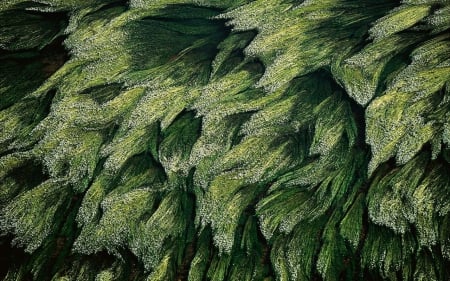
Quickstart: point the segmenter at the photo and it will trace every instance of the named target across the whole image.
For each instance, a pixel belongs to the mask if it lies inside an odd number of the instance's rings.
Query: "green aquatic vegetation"
[[[325,0],[227,0],[133,0],[127,1],[5,0],[0,3],[0,253],[0,279],[7,281],[32,280],[72,281],[101,280],[212,280],[278,280],[448,280],[450,276],[450,96],[450,1],[440,0]]]

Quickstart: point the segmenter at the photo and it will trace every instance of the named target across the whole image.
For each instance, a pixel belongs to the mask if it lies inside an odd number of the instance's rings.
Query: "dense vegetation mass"
[[[444,0],[164,0],[1,0],[0,5],[0,233],[0,278],[9,281],[34,280],[70,281],[143,280],[235,281],[264,280],[450,280],[450,1]]]

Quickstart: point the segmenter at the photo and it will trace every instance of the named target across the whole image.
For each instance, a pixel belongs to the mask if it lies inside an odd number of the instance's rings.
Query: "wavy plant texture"
[[[36,280],[67,281],[146,280],[150,281],[351,280],[450,280],[450,2],[445,0],[181,0],[3,0],[0,4],[0,254],[0,278],[6,281]]]

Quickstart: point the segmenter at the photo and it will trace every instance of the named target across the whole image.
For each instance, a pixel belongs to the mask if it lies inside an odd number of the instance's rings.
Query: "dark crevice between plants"
[[[196,228],[194,224],[195,218],[196,203],[196,199],[193,190],[193,181],[194,169],[192,169],[189,174],[187,181],[187,185],[188,185],[185,198],[183,206],[185,214],[186,225],[185,234],[182,238],[185,242],[185,245],[181,261],[178,265],[175,276],[175,281],[187,281],[189,273],[190,266],[195,255],[198,241],[198,237],[196,234]]]
[[[356,269],[353,275],[354,280],[371,280],[369,281],[383,280],[377,271],[370,269],[366,267],[363,268],[361,263],[362,257],[362,253],[371,224],[372,224],[368,214],[367,203],[366,199],[364,199],[364,204],[362,222],[362,228],[360,234],[358,246],[354,252],[354,258],[358,261],[356,264]],[[382,175],[386,175],[396,167],[395,160],[393,157],[386,162],[379,166],[372,174],[371,178],[367,179],[366,173],[367,167],[367,160],[364,166],[365,167],[364,176],[366,179],[358,191],[358,194],[364,194],[364,198],[366,198],[370,188],[373,184],[374,180],[381,181]],[[366,159],[370,159],[369,155]]]
[[[80,95],[87,95],[101,105],[113,99],[119,95],[120,95],[122,88],[123,90],[123,85],[118,83],[114,83],[110,84],[98,86],[97,86],[87,89],[81,92]]]
[[[359,242],[359,243],[355,251],[353,258],[357,261],[359,261],[354,264],[356,265],[355,270],[353,274],[353,279],[356,280],[360,280],[362,269],[361,262],[362,252],[365,240],[367,236],[369,224],[369,216],[367,210],[367,208],[364,208],[362,222],[362,228],[360,233]]]
[[[69,58],[68,53],[63,44],[66,36],[61,35],[68,23],[68,17],[67,13],[47,13],[35,11],[12,10],[0,13],[0,30],[5,29],[13,35],[1,44],[5,47],[0,49],[0,76],[6,80],[0,82],[0,89],[3,88],[0,97],[0,110],[3,110],[13,105],[32,92],[40,86],[45,80],[51,76],[67,62]],[[25,23],[30,30],[22,30]]]
[[[200,117],[196,117],[196,112],[183,109],[175,118],[168,127],[161,131],[160,137],[161,137],[158,147],[161,148],[161,146],[168,145],[183,145],[184,149],[182,152],[185,156],[190,154],[193,146],[201,134],[201,131],[203,119]],[[160,148],[159,150],[161,154],[163,153]],[[188,161],[185,158],[184,161]]]
[[[243,67],[247,70],[252,73],[254,73],[255,77],[260,78],[263,74],[265,72],[266,68],[264,64],[260,59],[256,58],[250,58],[252,59],[244,58],[247,60],[247,64]]]
[[[250,119],[253,114],[257,112],[258,111],[250,111],[248,112],[235,114],[230,116],[224,117],[228,120],[232,120],[234,124],[239,124],[234,128],[233,133],[231,146],[233,147],[239,144],[242,140],[244,136],[245,135],[239,134],[241,129],[242,125]]]
[[[9,59],[16,60],[20,63],[26,64],[36,60],[40,61],[44,60],[44,64],[53,64],[62,58],[66,59],[68,55],[62,44],[65,38],[62,34],[68,24],[69,18],[68,13],[62,12],[44,12],[32,10],[22,10],[18,9],[0,12],[0,21],[1,19],[0,29],[4,29],[8,32],[13,34],[14,37],[4,38],[5,42],[2,42],[3,48],[0,48],[0,60],[5,59]],[[39,41],[32,37],[27,38],[28,33],[36,33],[31,36],[41,36]],[[27,23],[26,27],[32,30],[24,30],[24,23]],[[22,43],[23,43],[16,46],[15,44]]]
[[[3,280],[8,273],[8,271],[15,269],[20,267],[20,265],[28,263],[30,258],[30,254],[24,252],[23,249],[12,246],[12,243],[14,239],[14,235],[9,234],[8,235],[0,237],[0,280]],[[31,274],[27,274],[23,281],[33,280]]]
[[[264,267],[266,271],[265,278],[270,277],[275,279],[276,275],[274,267],[271,261],[271,254],[272,248],[271,246],[265,238],[261,231],[259,227],[257,227],[257,236],[262,245],[262,253],[260,261],[260,265]],[[257,220],[257,218],[254,219]]]
[[[18,82],[13,85],[6,85],[11,87],[3,92],[0,98],[0,110],[3,110],[11,106],[36,89],[48,78],[53,75],[56,71],[62,67],[69,58],[68,54],[63,45],[64,37],[59,37],[40,51],[35,50],[22,52],[17,52],[7,55],[0,55],[0,75],[7,79],[9,84],[14,78]]]
[[[358,9],[370,11],[370,17],[362,16],[357,19],[354,18],[350,21],[345,19],[345,17],[338,17],[320,22],[314,32],[321,35],[321,37],[328,38],[339,41],[342,40],[354,39],[355,40],[353,48],[352,47],[353,52],[357,52],[363,48],[369,42],[373,40],[368,32],[375,20],[384,16],[395,7],[401,5],[400,1],[394,1],[385,0],[369,1],[356,8]],[[340,8],[340,13],[344,14],[348,12],[344,9]],[[343,1],[349,3],[352,1]]]
[[[121,256],[124,260],[124,261],[123,265],[124,269],[118,280],[129,281],[133,281],[144,280],[144,279],[143,275],[145,271],[144,266],[134,254],[128,249],[123,248],[120,252]]]
[[[42,49],[40,53],[41,57],[42,69],[45,78],[49,77],[65,64],[69,59],[69,55],[67,51],[64,47],[63,43],[66,38],[65,36],[58,37],[43,49]]]
[[[51,106],[53,102],[54,97],[56,96],[57,92],[56,90],[51,90],[46,94],[39,100],[40,104],[35,114],[34,122],[37,123],[44,119],[45,118],[49,115],[51,110]]]
[[[178,281],[187,281],[189,273],[190,265],[195,255],[197,239],[192,240],[194,241],[188,243],[185,248],[183,255],[183,258],[181,264],[178,268],[175,276],[175,280]]]
[[[177,266],[174,279],[176,281],[187,281],[188,279],[189,271],[191,263],[195,255],[198,239],[195,223],[196,207],[196,199],[194,189],[194,180],[195,168],[191,168],[184,182],[185,186],[181,189],[183,193],[182,198],[182,208],[186,224],[184,234],[180,239],[183,241],[184,245],[183,249],[179,256],[181,259],[177,261]],[[170,134],[175,133],[175,131],[170,133],[172,125],[175,129],[178,125],[187,121],[190,123],[182,126],[194,126],[190,131],[193,135],[188,141],[186,149],[191,150],[193,146],[201,134],[202,122],[203,122],[202,118],[198,118],[195,111],[191,111],[183,110],[175,119],[167,129],[169,135],[166,134],[166,129],[162,132],[161,136],[163,139],[161,143],[163,143],[165,137],[169,137]]]
[[[77,213],[81,203],[80,197],[74,194],[73,193],[67,201],[67,207],[56,214],[61,216],[60,225],[57,231],[55,231],[53,235],[47,238],[48,244],[48,250],[46,249],[47,254],[42,253],[46,258],[36,279],[39,280],[50,280],[56,274],[70,254],[74,242],[80,231],[77,226],[76,220]]]
[[[349,104],[353,119],[357,127],[357,137],[356,148],[357,148],[363,151],[370,152],[370,147],[365,143],[366,135],[365,112],[365,108],[349,96],[346,92],[333,78],[332,74],[328,68],[321,68],[313,74],[320,80],[326,81],[326,83],[329,83],[332,92],[337,93],[341,93],[340,96],[343,100]]]
[[[271,246],[262,233],[260,229],[256,212],[255,207],[259,201],[263,198],[267,191],[273,183],[269,183],[258,185],[244,187],[254,189],[254,198],[248,204],[241,215],[235,235],[233,251],[242,251],[245,256],[259,254],[261,259],[255,261],[254,267],[257,268],[261,266],[264,270],[262,272],[264,276],[258,276],[262,278],[276,278],[275,270],[270,258],[271,250]],[[257,236],[258,245],[253,245],[257,248],[250,249],[250,251],[243,249],[238,249],[237,245],[241,245],[246,225],[249,221],[250,219],[255,228],[252,230],[256,232],[252,234]]]
[[[127,28],[129,35],[130,49],[135,51],[129,52],[132,54],[133,66],[136,70],[147,69],[157,66],[173,63],[180,60],[197,68],[201,65],[203,70],[199,71],[197,75],[199,77],[209,78],[211,70],[210,68],[211,64],[218,52],[218,46],[231,32],[231,28],[225,25],[226,21],[212,18],[219,14],[222,10],[210,7],[201,7],[194,5],[178,5],[169,5],[159,11],[159,16],[143,18],[128,25]],[[241,59],[234,54],[228,57],[228,62]],[[174,73],[174,79],[176,79],[178,74]],[[236,65],[236,61],[230,65]]]
[[[408,47],[400,53],[392,58],[386,65],[382,71],[379,80],[380,81],[377,86],[374,97],[366,104],[370,104],[374,99],[383,95],[388,86],[389,82],[389,77],[392,77],[392,73],[397,73],[403,69],[411,63],[410,53],[418,46],[416,44],[412,44],[412,45]]]
[[[69,59],[69,55],[67,51],[64,47],[63,43],[67,36],[58,36],[48,44],[41,49],[37,48],[25,50],[11,51],[0,49],[0,60],[3,63],[15,63],[17,67],[25,68],[33,64],[37,64],[36,70],[40,71],[44,78],[48,78],[62,66]]]
[[[331,74],[329,74],[330,76],[329,80],[332,81],[331,83],[333,90],[338,91],[342,93],[341,97],[349,104],[353,119],[357,127],[357,137],[356,148],[360,149],[360,150],[369,152],[370,150],[369,146],[365,143],[366,135],[365,112],[364,106],[362,106],[349,96],[344,89],[333,80]]]
[[[247,57],[244,53],[244,49],[251,43],[258,33],[255,29],[243,32],[237,32],[231,31],[229,35],[235,35],[240,36],[241,40],[245,41],[245,44],[235,48],[231,51],[226,60],[221,63],[219,67],[213,75],[217,77],[223,76],[231,72],[235,69],[240,66],[244,69],[252,73],[256,79],[260,79],[265,71],[265,67],[263,62],[257,57]],[[217,47],[216,51],[217,55],[221,50]],[[246,63],[242,66],[241,66],[244,61]]]
[[[45,171],[43,165],[39,161],[35,161],[30,159],[22,166],[13,170],[7,177],[11,179],[16,183],[17,189],[9,188],[8,196],[0,201],[0,205],[7,202],[19,194],[24,191],[30,190],[49,179],[49,175]]]

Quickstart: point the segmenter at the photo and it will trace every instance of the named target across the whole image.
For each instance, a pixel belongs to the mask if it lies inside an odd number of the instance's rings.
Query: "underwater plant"
[[[450,280],[450,0],[149,0],[1,0],[0,5],[0,264],[0,279],[7,281],[35,280],[44,281],[139,281],[175,281],[402,280]]]

